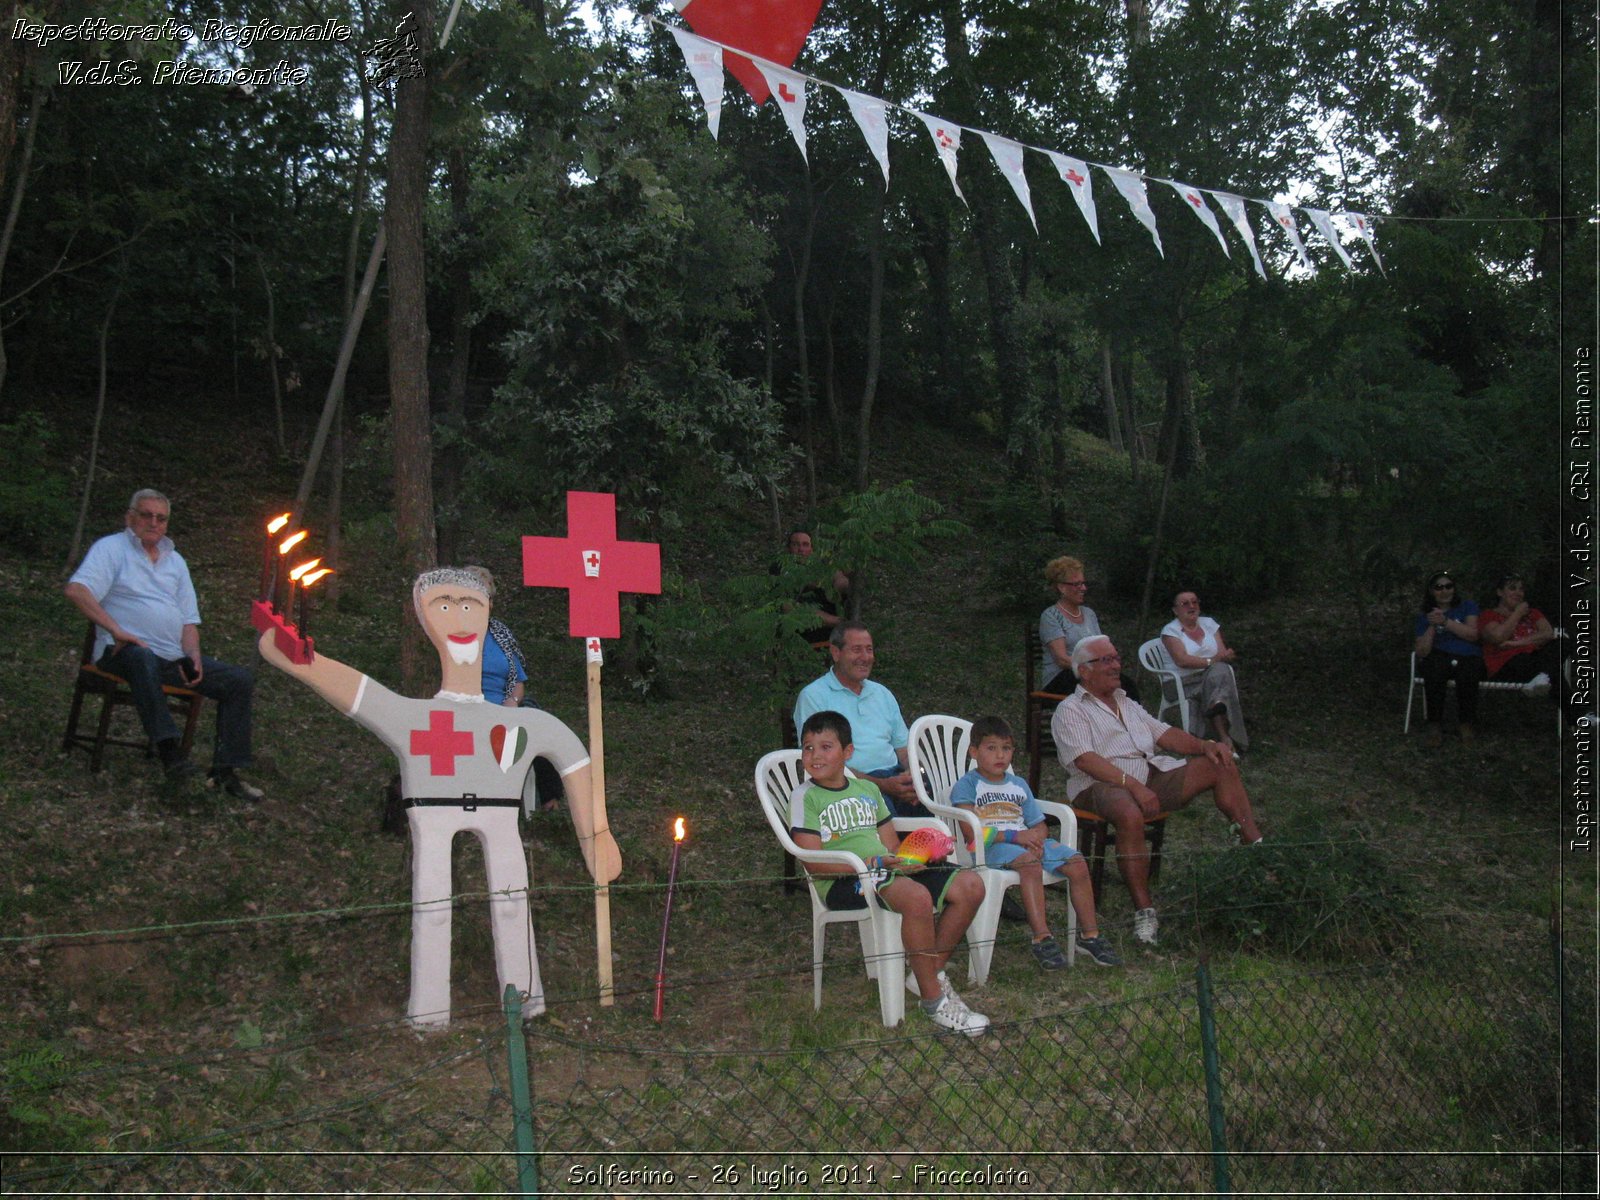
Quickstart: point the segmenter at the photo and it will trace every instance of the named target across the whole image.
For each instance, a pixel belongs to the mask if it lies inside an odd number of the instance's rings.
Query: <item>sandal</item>
[[[1042,939],[1031,943],[1031,952],[1041,968],[1048,971],[1062,969],[1068,965],[1066,957],[1053,937],[1048,935]]]

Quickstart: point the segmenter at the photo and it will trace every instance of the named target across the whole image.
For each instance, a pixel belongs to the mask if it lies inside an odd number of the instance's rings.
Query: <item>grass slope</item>
[[[402,1028],[409,929],[407,844],[378,833],[379,795],[392,766],[380,743],[279,674],[262,668],[256,697],[257,776],[269,795],[257,808],[168,795],[136,751],[113,751],[99,775],[58,749],[82,624],[61,596],[64,554],[28,560],[0,548],[0,618],[16,635],[0,647],[0,819],[4,819],[3,1044],[6,1148],[162,1145],[339,1103],[433,1070],[418,1112],[472,1110],[498,1080],[472,1048],[499,1024],[478,850],[458,846],[453,1030],[422,1040]],[[1018,1022],[1186,987],[1199,949],[1233,982],[1285,978],[1333,960],[1415,952],[1543,956],[1554,894],[1573,945],[1594,942],[1594,862],[1562,860],[1560,761],[1545,702],[1485,695],[1481,743],[1431,753],[1402,735],[1406,613],[1378,604],[1371,631],[1356,628],[1334,563],[1325,586],[1217,615],[1241,650],[1240,679],[1256,745],[1245,770],[1268,832],[1325,859],[1368,853],[1384,885],[1370,910],[1379,925],[1391,899],[1415,918],[1375,939],[1336,919],[1325,929],[1217,917],[1218,862],[1229,862],[1224,823],[1203,803],[1174,818],[1159,895],[1167,918],[1159,951],[1135,950],[1127,892],[1108,881],[1103,924],[1129,962],[1124,970],[1039,974],[1023,947],[1024,927],[1003,924],[990,986],[968,998],[998,1021]],[[603,1067],[612,1086],[648,1076],[635,1057],[574,1053],[562,1040],[670,1049],[783,1051],[882,1036],[851,934],[834,933],[823,1011],[810,1008],[808,903],[776,886],[779,857],[750,791],[753,762],[777,742],[770,688],[721,644],[720,578],[763,568],[771,549],[761,503],[723,503],[666,548],[667,568],[698,586],[709,608],[701,628],[670,633],[664,647],[675,699],[643,702],[617,673],[607,678],[606,743],[611,815],[627,865],[612,899],[618,1004],[595,1005],[591,902],[567,819],[541,814],[527,827],[540,958],[551,1003],[534,1069],[549,1095]],[[874,583],[877,677],[897,692],[905,712],[1002,713],[1021,726],[1022,632],[1045,600],[1021,608],[1009,599],[1042,564],[994,560],[1007,532],[984,528],[982,472],[924,471],[926,462],[1003,462],[966,431],[895,430],[879,435],[884,479],[912,478],[974,533],[932,546],[915,571],[894,571]],[[247,613],[258,567],[257,523],[293,491],[295,473],[270,456],[265,428],[222,428],[195,410],[111,413],[89,536],[115,528],[127,493],[152,481],[174,497],[173,532],[199,588],[207,652],[240,662],[254,659]],[[318,613],[316,637],[327,652],[392,683],[396,678],[395,617],[407,604],[378,515],[353,523],[339,610]],[[534,694],[583,734],[582,653],[566,635],[561,598],[512,590],[500,607],[528,649]],[[666,1021],[648,1017],[673,816],[690,818],[673,918]],[[475,529],[469,555],[515,579],[519,534],[556,529]],[[1128,657],[1139,639],[1127,607],[1099,594],[1092,601]],[[1250,885],[1291,913],[1302,865],[1290,855],[1282,874]],[[1111,494],[1103,449],[1083,457],[1086,495]],[[1352,873],[1327,886],[1359,899],[1365,880]],[[1047,764],[1045,794],[1060,794],[1060,769]]]

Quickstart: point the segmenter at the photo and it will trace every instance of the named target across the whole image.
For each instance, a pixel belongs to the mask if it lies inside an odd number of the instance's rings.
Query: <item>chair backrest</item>
[[[794,789],[807,778],[802,766],[800,749],[786,748],[766,753],[755,767],[755,789],[762,804],[764,814],[781,844],[792,853],[797,850],[789,831],[790,799]]]
[[[1159,720],[1168,709],[1176,709],[1179,714],[1179,725],[1187,726],[1188,706],[1184,697],[1182,677],[1177,667],[1172,661],[1162,638],[1158,636],[1141,644],[1138,651],[1139,660],[1142,666],[1156,678],[1160,691],[1160,698],[1156,714]]]
[[[1043,649],[1039,633],[1038,621],[1027,624],[1025,635],[1026,691],[1030,694],[1038,689],[1044,681],[1037,678],[1038,666],[1043,656]]]
[[[910,728],[909,767],[913,782],[920,792],[926,787],[929,793],[926,798],[938,804],[947,804],[952,787],[970,768],[970,734],[972,722],[950,715],[925,715],[917,719]]]

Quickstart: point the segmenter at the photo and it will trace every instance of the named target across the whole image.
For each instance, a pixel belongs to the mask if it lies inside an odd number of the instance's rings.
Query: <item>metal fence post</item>
[[[1212,1154],[1214,1189],[1217,1195],[1231,1195],[1225,1134],[1219,1060],[1212,1002],[1211,985],[1206,957],[1203,952],[1196,965],[1197,998]]]
[[[507,1024],[507,1047],[517,1158],[518,1184],[522,1197],[539,1197],[539,1187],[527,1062],[526,1048],[521,1025],[521,998],[516,988],[508,983],[505,990],[503,1001]]]

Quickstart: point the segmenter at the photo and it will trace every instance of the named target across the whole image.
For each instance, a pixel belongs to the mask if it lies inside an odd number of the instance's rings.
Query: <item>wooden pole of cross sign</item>
[[[591,763],[591,789],[586,801],[590,806],[589,828],[596,829],[599,814],[606,812],[606,788],[604,764],[604,727],[601,682],[602,657],[599,637],[586,639],[588,728]],[[598,882],[595,894],[596,946],[599,1000],[600,1006],[611,1006],[614,1002],[609,895],[609,883]]]
[[[614,494],[570,491],[567,495],[568,534],[565,538],[523,537],[523,578],[526,586],[564,587],[569,593],[569,633],[584,640],[586,652],[591,795],[574,799],[574,816],[584,803],[591,845],[585,854],[597,867],[595,897],[597,970],[601,1006],[614,1003],[609,896],[609,881],[618,872],[598,869],[602,859],[602,841],[615,854],[606,814],[601,639],[620,636],[620,596],[622,592],[656,594],[661,590],[659,545],[617,540]]]

